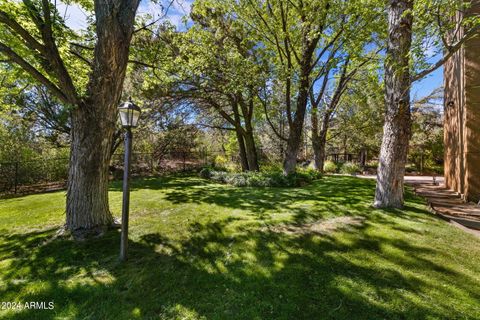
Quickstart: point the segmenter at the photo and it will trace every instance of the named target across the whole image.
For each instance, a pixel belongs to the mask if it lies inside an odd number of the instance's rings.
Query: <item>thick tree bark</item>
[[[252,123],[253,116],[254,104],[255,91],[253,87],[249,87],[247,92],[248,92],[247,104],[240,93],[239,98],[239,102],[241,109],[243,117],[245,129],[244,130],[244,137],[249,168],[250,171],[259,171],[258,157],[257,152],[256,146],[254,138],[254,131]]]
[[[326,109],[323,115],[321,124],[319,129],[318,122],[318,107],[314,104],[312,107],[312,145],[314,156],[314,168],[319,171],[323,173],[323,169],[326,155],[326,147],[327,135],[331,118],[339,100],[337,93],[334,98]],[[340,92],[339,89],[335,91]]]
[[[234,117],[234,124],[237,134],[237,139],[239,143],[243,171],[258,171],[259,169],[258,159],[254,136],[252,123],[253,109],[253,89],[250,88],[249,95],[248,104],[244,101],[242,94],[238,93],[229,100],[231,104]]]
[[[332,112],[330,107],[326,110],[322,118],[322,121],[320,129],[318,127],[318,114],[317,107],[313,105],[312,110],[312,147],[314,155],[314,168],[322,173],[323,171],[326,153],[325,151],[326,149],[327,133],[328,132],[329,124]]]
[[[230,101],[234,117],[233,122],[235,128],[237,140],[239,147],[239,152],[240,160],[242,168],[242,171],[248,171],[249,167],[247,155],[247,151],[245,146],[244,131],[243,127],[242,127],[240,115],[238,107],[238,103],[236,99],[232,97],[231,101]]]
[[[297,121],[292,124],[290,128],[290,132],[286,147],[284,160],[283,163],[283,171],[285,175],[286,175],[296,172],[297,157],[301,142],[302,142],[301,138],[301,134],[303,129],[303,122]]]
[[[318,171],[323,172],[326,154],[325,149],[326,151],[326,144],[327,128],[322,128],[319,134],[314,138],[312,135],[312,145],[314,156],[314,168]]]
[[[324,143],[320,143],[320,139],[312,139],[312,144],[314,156],[314,163],[313,165],[315,170],[322,172],[324,171],[325,155],[325,147]]]
[[[407,157],[408,145],[411,133],[410,94],[410,87],[411,83],[409,69],[409,56],[412,38],[412,14],[413,0],[390,0],[388,12],[389,30],[389,35],[385,66],[385,92],[386,112],[382,144],[380,153],[374,206],[378,208],[383,207],[394,207],[399,208],[403,206],[403,200],[405,165]]]
[[[71,150],[66,209],[66,227],[74,233],[85,232],[102,232],[105,227],[112,224],[113,218],[109,210],[108,199],[108,183],[109,165],[111,154],[111,148],[114,126],[103,124],[104,117],[98,114],[98,108],[93,106],[84,106],[73,111],[72,117],[73,121]]]
[[[259,171],[259,167],[258,160],[257,151],[255,142],[252,128],[249,129],[251,130],[246,130],[245,133],[245,139],[246,153],[248,162],[249,170],[252,171]]]
[[[236,129],[236,134],[237,140],[239,147],[239,154],[242,171],[247,171],[249,170],[249,166],[248,162],[246,149],[245,145],[245,141],[242,133],[240,129]]]
[[[134,25],[134,18],[139,1],[115,0],[109,1],[95,1],[96,32],[98,39],[95,47],[93,69],[87,89],[87,97],[72,111],[72,143],[67,195],[66,227],[75,234],[86,232],[98,232],[109,226],[113,221],[108,202],[108,172],[117,113],[116,109],[120,100],[128,59],[128,53]]]
[[[360,152],[359,161],[360,159],[360,166],[363,168],[361,169],[365,169],[367,160],[367,150],[368,149],[362,148]]]

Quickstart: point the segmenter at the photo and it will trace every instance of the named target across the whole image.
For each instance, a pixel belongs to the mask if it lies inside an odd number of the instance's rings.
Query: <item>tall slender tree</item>
[[[403,205],[403,179],[410,135],[410,84],[410,64],[409,55],[412,41],[413,5],[413,0],[393,0],[389,2],[388,15],[388,37],[385,67],[385,95],[386,111],[382,145],[380,154],[374,207],[380,207],[384,206],[391,207],[398,207]]]
[[[286,117],[286,134],[278,137],[285,141],[286,147],[284,153],[283,170],[286,175],[296,171],[297,156],[303,141],[305,116],[310,103],[317,108],[326,90],[317,90],[322,87],[321,83],[336,73],[340,79],[342,64],[349,53],[349,49],[353,49],[357,52],[363,52],[365,44],[369,42],[373,34],[369,25],[376,22],[375,17],[379,10],[375,10],[375,1],[331,1],[323,0],[307,1],[299,0],[291,1],[271,0],[267,1],[246,0],[242,1],[233,1],[232,7],[237,13],[239,20],[244,21],[255,39],[264,47],[270,57],[271,80],[268,86],[281,84],[283,100],[281,113]],[[344,87],[342,82],[340,93],[336,95],[335,102],[339,98]],[[331,55],[332,51],[339,51],[339,56]],[[278,135],[279,131],[272,126],[272,130]],[[268,110],[264,114],[270,116]]]

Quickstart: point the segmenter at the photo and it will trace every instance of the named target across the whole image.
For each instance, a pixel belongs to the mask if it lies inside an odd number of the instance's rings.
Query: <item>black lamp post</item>
[[[121,235],[120,256],[120,260],[124,262],[127,258],[128,244],[128,231],[129,209],[129,176],[132,142],[132,133],[131,128],[136,128],[141,111],[139,107],[137,106],[129,99],[129,101],[122,103],[118,108],[119,116],[122,126],[126,130],[125,141],[124,169],[123,184],[123,193],[122,214]]]

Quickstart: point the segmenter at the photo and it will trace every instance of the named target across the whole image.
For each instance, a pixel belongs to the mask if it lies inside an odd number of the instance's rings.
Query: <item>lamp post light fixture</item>
[[[129,187],[129,175],[132,144],[132,139],[133,137],[131,129],[137,127],[138,122],[141,111],[142,110],[129,99],[127,102],[122,103],[118,108],[120,121],[122,126],[126,131],[125,138],[124,170],[123,179],[123,191],[122,214],[121,233],[120,256],[120,260],[123,261],[127,260],[128,242],[128,231],[129,209],[130,192]]]

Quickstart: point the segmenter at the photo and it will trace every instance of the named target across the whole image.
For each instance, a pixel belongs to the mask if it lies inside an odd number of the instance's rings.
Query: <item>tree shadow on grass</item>
[[[185,189],[193,186],[206,185],[210,183],[209,181],[196,176],[189,173],[182,174],[182,173],[168,175],[155,177],[141,178],[134,178],[130,180],[130,190],[132,191],[146,189],[156,190],[169,189],[171,188],[176,189]],[[112,191],[122,191],[123,189],[122,180],[115,180],[110,183],[109,189]]]
[[[250,225],[237,225],[233,233],[229,228],[239,220],[232,217],[224,220],[205,223],[194,222],[189,226],[190,238],[177,240],[154,233],[146,234],[134,241],[130,241],[130,260],[122,265],[117,260],[119,237],[118,232],[112,231],[103,238],[81,243],[58,239],[50,241],[54,230],[41,231],[24,234],[0,235],[2,259],[12,259],[2,266],[3,283],[0,287],[0,297],[5,301],[55,301],[55,310],[24,310],[8,317],[19,319],[53,319],[59,317],[82,319],[165,319],[188,318],[223,319],[376,319],[380,318],[399,319],[448,318],[456,315],[452,300],[468,296],[479,302],[478,282],[459,272],[431,261],[429,257],[442,253],[427,247],[369,232],[373,223],[384,223],[386,228],[392,227],[388,219],[372,218],[363,224],[323,235],[306,233],[289,235]],[[437,292],[446,299],[429,303],[430,292]],[[432,275],[427,278],[418,276],[411,270],[429,270]],[[478,316],[478,306],[470,306],[468,317]]]
[[[0,234],[0,263],[1,273],[0,296],[2,301],[55,301],[55,310],[25,310],[7,317],[22,319],[52,319],[61,317],[80,319],[165,319],[187,318],[224,319],[302,319],[453,318],[459,314],[454,303],[468,297],[479,302],[478,281],[459,271],[436,262],[444,252],[371,230],[380,224],[386,229],[407,234],[413,238],[421,235],[420,231],[405,226],[392,218],[431,223],[429,213],[418,208],[423,201],[408,193],[407,210],[371,211],[368,200],[373,198],[373,182],[347,177],[329,177],[303,188],[237,188],[214,184],[198,178],[167,177],[160,179],[146,179],[134,181],[134,188],[163,190],[167,200],[175,204],[190,203],[209,203],[232,209],[244,209],[258,219],[248,222],[234,215],[222,220],[191,223],[188,227],[190,236],[179,239],[155,233],[145,234],[130,242],[130,260],[124,264],[118,263],[119,234],[113,230],[103,238],[80,243],[59,239],[52,240],[55,230],[38,231],[22,234]],[[293,213],[291,224],[297,226],[331,216],[364,216],[364,223],[324,234],[305,233],[289,234],[278,232],[268,218],[283,210]],[[463,303],[463,315],[470,318],[480,317],[478,306]],[[428,276],[422,276],[421,271],[428,272]]]
[[[268,213],[272,214],[286,211],[295,213],[296,222],[301,223],[307,222],[308,218],[317,219],[322,217],[328,210],[327,206],[334,206],[338,208],[340,204],[344,209],[340,211],[360,211],[370,204],[364,202],[372,194],[370,181],[356,179],[354,184],[350,177],[334,177],[322,179],[302,188],[264,188],[234,187],[225,185],[206,183],[201,178],[202,184],[194,188],[185,188],[181,184],[167,190],[165,199],[175,204],[193,203],[197,204],[204,203],[213,204],[231,209],[248,210],[259,216],[264,216]],[[316,218],[311,214],[316,211],[320,214]],[[345,192],[346,188],[350,190],[347,196]],[[309,210],[309,214],[304,213]]]
[[[199,204],[211,204],[230,210],[243,210],[243,215],[266,222],[283,215],[299,224],[311,222],[330,216],[349,215],[357,215],[364,211],[371,204],[364,202],[371,194],[371,182],[366,180],[347,177],[338,177],[324,178],[309,185],[301,188],[284,188],[236,187],[214,183],[207,180],[192,176],[172,176],[168,177],[132,180],[133,190],[158,190],[159,201],[167,201],[174,205]],[[118,190],[114,184],[110,190]],[[346,196],[345,189],[349,189],[350,193]],[[132,194],[133,199],[136,194]]]
[[[286,212],[293,214],[292,221],[298,224],[303,224],[334,216],[370,215],[374,209],[371,206],[373,201],[375,181],[345,176],[330,176],[314,182],[307,186],[300,188],[262,188],[234,187],[227,185],[213,184],[205,180],[194,177],[190,177],[170,180],[164,184],[160,183],[165,189],[165,200],[169,201],[174,204],[184,204],[189,203],[200,204],[204,203],[213,204],[230,209],[236,209],[245,210],[248,214],[252,214],[266,222],[279,213]],[[413,221],[429,221],[433,215],[420,208],[425,203],[423,199],[415,195],[408,187],[405,194],[407,200],[403,210],[395,209],[382,210],[396,216],[403,217],[407,214],[409,219]]]

